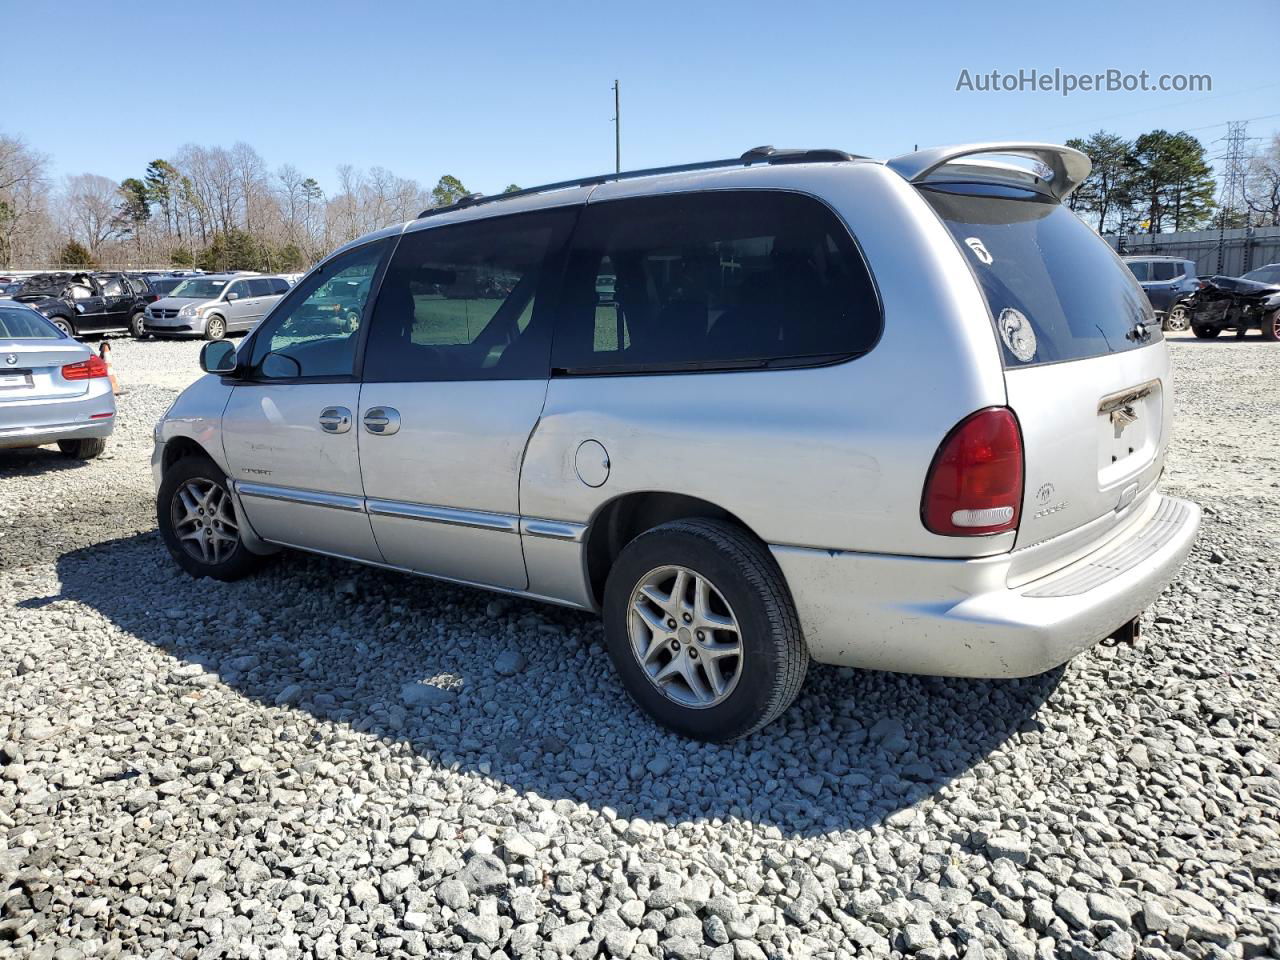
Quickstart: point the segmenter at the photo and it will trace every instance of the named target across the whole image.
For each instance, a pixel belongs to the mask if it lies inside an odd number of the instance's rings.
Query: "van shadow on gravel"
[[[243,582],[228,584],[190,579],[174,565],[153,531],[73,550],[56,562],[64,599],[78,601],[180,662],[170,666],[137,664],[168,680],[175,699],[188,692],[173,669],[197,662],[239,695],[280,711],[305,711],[319,721],[403,743],[435,766],[493,778],[515,790],[669,822],[736,817],[801,836],[875,825],[969,774],[1011,736],[1040,729],[1034,715],[1061,681],[1062,668],[1027,680],[987,681],[907,676],[813,666],[799,700],[779,721],[747,739],[723,746],[690,742],[661,729],[635,708],[613,675],[597,617],[521,600],[500,600],[501,613],[490,615],[496,594],[295,553],[286,553]],[[456,693],[431,706],[406,706],[401,688],[421,681],[452,685]],[[512,677],[498,674],[494,662],[503,651],[515,651],[528,662]]]
[[[0,450],[0,480],[9,477],[31,477],[45,474],[84,469],[90,467],[90,462],[65,456],[53,446],[34,448]]]

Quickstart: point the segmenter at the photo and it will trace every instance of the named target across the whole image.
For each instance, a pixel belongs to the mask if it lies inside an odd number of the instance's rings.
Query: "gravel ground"
[[[1248,341],[1176,342],[1180,417],[1165,486],[1205,506],[1204,532],[1183,576],[1150,610],[1145,637],[1135,645],[1103,646],[1040,678],[999,682],[922,678],[814,667],[799,702],[781,721],[737,745],[707,746],[668,736],[632,708],[608,667],[597,622],[588,616],[295,554],[249,580],[226,586],[180,576],[155,534],[148,462],[151,426],[194,370],[198,344],[116,341],[114,359],[128,389],[106,458],[78,465],[45,451],[0,457],[0,956],[245,957],[659,957],[755,960],[765,957],[1243,957],[1280,954],[1280,658],[1276,650],[1280,432],[1272,398],[1280,346]]]

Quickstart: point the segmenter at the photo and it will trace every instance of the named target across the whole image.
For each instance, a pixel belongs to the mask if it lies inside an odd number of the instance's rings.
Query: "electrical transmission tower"
[[[1225,230],[1228,219],[1244,201],[1247,166],[1246,144],[1249,139],[1247,135],[1247,121],[1228,121],[1226,135],[1223,139],[1225,143],[1225,151],[1221,158],[1224,162],[1220,193],[1220,225],[1216,273],[1221,273],[1224,267],[1225,247]],[[1249,270],[1246,262],[1244,269]]]

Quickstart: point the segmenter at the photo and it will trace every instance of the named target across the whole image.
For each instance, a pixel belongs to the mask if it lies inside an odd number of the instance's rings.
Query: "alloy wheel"
[[[743,652],[739,622],[723,595],[708,578],[684,566],[668,565],[649,571],[633,589],[628,607],[628,630],[631,652],[651,683],[667,698],[684,707],[700,709],[716,706],[732,693],[742,674]]]
[[[1190,315],[1185,305],[1176,305],[1170,310],[1166,322],[1168,331],[1184,331],[1190,326]]]
[[[205,564],[217,564],[227,559],[234,551],[239,542],[238,526],[230,497],[226,489],[214,481],[202,478],[191,478],[177,488],[171,500],[171,516],[175,535],[186,553]]]

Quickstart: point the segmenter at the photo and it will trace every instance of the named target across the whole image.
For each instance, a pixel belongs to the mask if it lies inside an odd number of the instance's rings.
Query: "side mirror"
[[[225,298],[228,302],[236,300],[240,298],[240,294],[237,292],[229,292]]]
[[[237,370],[237,360],[235,348],[230,342],[222,340],[208,342],[204,345],[200,354],[200,367],[207,373],[222,375],[231,375]]]

